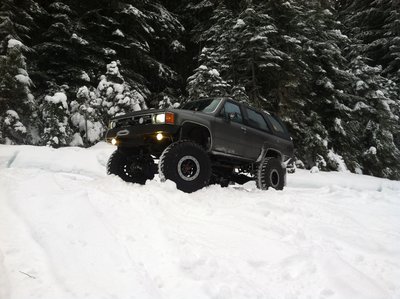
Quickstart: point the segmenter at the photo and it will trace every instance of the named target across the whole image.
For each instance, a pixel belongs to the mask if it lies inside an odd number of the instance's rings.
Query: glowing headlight
[[[114,121],[110,121],[108,125],[108,128],[111,129],[115,128],[116,124],[116,122]]]
[[[162,133],[158,133],[156,136],[156,139],[159,141],[161,141],[163,138],[164,137]]]
[[[165,123],[165,114],[157,114],[155,117],[155,123],[156,123],[160,124]]]

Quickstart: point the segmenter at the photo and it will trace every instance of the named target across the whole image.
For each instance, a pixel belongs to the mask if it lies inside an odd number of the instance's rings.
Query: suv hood
[[[171,109],[146,109],[148,110],[143,110],[132,112],[117,116],[111,119],[113,121],[131,117],[133,116],[137,116],[151,114],[157,114],[169,111],[173,112],[175,110]]]
[[[199,111],[185,110],[181,109],[168,108],[164,109],[150,109],[137,111],[128,113],[112,118],[111,120],[114,121],[118,120],[132,117],[136,116],[152,114],[158,114],[166,112],[173,112],[181,114],[191,115],[196,114],[200,114],[204,115],[211,116],[210,114]]]

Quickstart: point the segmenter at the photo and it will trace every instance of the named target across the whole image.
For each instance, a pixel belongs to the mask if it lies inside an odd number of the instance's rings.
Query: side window
[[[267,124],[265,120],[261,114],[251,109],[247,108],[246,107],[246,111],[248,116],[248,122],[250,126],[254,128],[259,129],[266,131],[270,131]]]
[[[225,118],[230,118],[230,115],[234,117],[230,119],[232,120],[231,121],[239,123],[243,123],[243,120],[240,108],[239,106],[235,104],[230,102],[226,102],[223,109],[221,111],[221,116],[223,116]]]
[[[286,135],[286,131],[282,126],[273,116],[269,115],[267,115],[268,119],[272,125],[275,132],[276,132],[280,134]]]

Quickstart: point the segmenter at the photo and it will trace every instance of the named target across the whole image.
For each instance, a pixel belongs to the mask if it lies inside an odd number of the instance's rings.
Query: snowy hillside
[[[213,186],[192,194],[186,194],[176,190],[172,182],[161,183],[155,180],[144,186],[125,183],[118,178],[105,176],[105,164],[114,147],[101,143],[89,149],[73,148],[54,149],[42,147],[0,145],[0,299],[126,298],[217,299],[244,298],[340,298],[381,299],[400,298],[400,182],[346,173],[313,173],[298,171],[288,177],[288,187],[283,191],[259,191],[252,182],[242,187],[221,188]]]

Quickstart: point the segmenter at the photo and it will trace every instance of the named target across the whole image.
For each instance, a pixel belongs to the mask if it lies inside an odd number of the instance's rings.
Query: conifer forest
[[[400,0],[136,0],[59,0],[0,0],[0,143],[42,145],[55,147],[80,146],[88,147],[102,140],[110,117],[142,109],[176,107],[185,102],[209,96],[228,96],[277,114],[284,120],[293,138],[298,167],[310,168],[317,165],[320,170],[342,170],[400,180]]]

